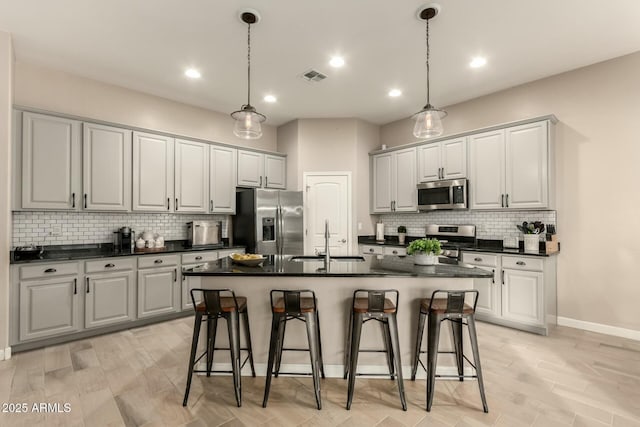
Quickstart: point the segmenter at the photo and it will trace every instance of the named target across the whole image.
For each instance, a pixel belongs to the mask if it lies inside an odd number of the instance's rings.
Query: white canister
[[[139,238],[135,243],[136,248],[141,249],[145,248],[145,241],[141,238]]]
[[[382,223],[377,223],[376,226],[376,240],[379,241],[383,241],[385,240],[384,233],[384,224]]]
[[[525,252],[534,253],[538,253],[539,251],[539,243],[540,239],[539,238],[540,234],[524,234],[524,250]]]

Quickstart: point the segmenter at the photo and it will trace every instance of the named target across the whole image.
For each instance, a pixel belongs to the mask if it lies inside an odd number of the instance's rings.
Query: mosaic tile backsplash
[[[506,236],[518,236],[522,233],[517,230],[516,225],[525,222],[541,221],[545,224],[557,225],[556,210],[538,211],[467,211],[449,211],[444,210],[425,213],[399,214],[385,214],[379,216],[379,220],[385,224],[385,235],[397,235],[397,226],[404,225],[407,229],[407,236],[425,236],[425,224],[451,224],[456,225],[469,224],[476,225],[476,234],[478,239],[502,239]]]
[[[130,226],[138,235],[145,231],[152,231],[161,235],[167,240],[177,240],[186,239],[187,232],[186,223],[195,220],[213,220],[222,221],[222,237],[227,238],[227,215],[201,215],[150,213],[99,213],[77,212],[13,212],[13,224],[12,247],[21,246],[30,244],[43,245],[53,245],[99,243],[108,243],[113,241],[113,232],[123,226]],[[52,231],[61,233],[57,236],[51,235]]]

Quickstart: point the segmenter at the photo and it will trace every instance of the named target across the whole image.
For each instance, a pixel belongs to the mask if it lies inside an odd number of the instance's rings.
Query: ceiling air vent
[[[310,69],[302,74],[301,77],[305,80],[311,82],[318,82],[323,80],[327,78],[328,77],[324,74],[316,70]]]

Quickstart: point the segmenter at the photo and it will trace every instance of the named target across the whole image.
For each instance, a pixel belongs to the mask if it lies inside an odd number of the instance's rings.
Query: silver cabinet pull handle
[[[505,285],[505,274],[503,269],[501,272],[502,279],[501,277],[502,281],[501,279],[502,282],[502,285]]]
[[[154,260],[154,262],[155,264],[159,264],[163,263],[163,260],[161,259],[158,259]]]
[[[49,268],[45,270],[44,273],[55,273],[57,270],[54,268]]]
[[[474,260],[474,261],[479,262],[483,261],[481,260],[483,259],[479,257],[475,257]]]
[[[259,186],[262,187],[262,181],[263,179],[262,178],[264,177],[260,176],[260,181],[258,182],[260,182]]]
[[[527,264],[523,261],[517,261],[516,264],[522,266],[526,265]]]
[[[202,256],[196,256],[195,259],[197,261],[202,260]]]
[[[214,207],[213,209],[213,200],[210,200],[210,211],[213,211]]]
[[[495,269],[492,269],[493,276],[492,277],[492,284],[495,284]]]
[[[111,268],[115,267],[115,264],[111,263],[109,263],[105,265],[105,268]]]
[[[174,282],[177,282],[177,269],[178,268],[174,269]]]

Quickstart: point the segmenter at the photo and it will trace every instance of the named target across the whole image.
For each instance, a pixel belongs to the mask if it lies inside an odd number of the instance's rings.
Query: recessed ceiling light
[[[402,91],[398,89],[392,89],[388,92],[388,96],[393,97],[397,97],[401,95],[402,95]]]
[[[344,66],[345,62],[344,58],[337,56],[333,56],[329,62],[330,65],[335,68],[339,68],[343,66]]]
[[[470,67],[475,68],[479,68],[484,66],[487,62],[486,58],[482,57],[474,57],[470,63],[469,64]]]
[[[185,75],[190,78],[195,79],[199,78],[201,77],[201,73],[196,69],[194,68],[190,68],[185,71]]]
[[[277,99],[274,95],[268,95],[264,96],[263,100],[268,103],[274,103],[278,100]]]

